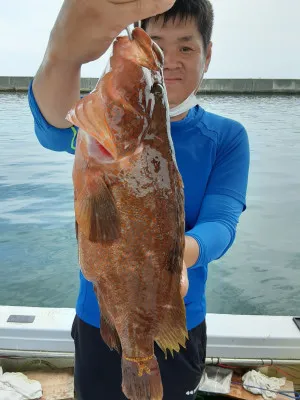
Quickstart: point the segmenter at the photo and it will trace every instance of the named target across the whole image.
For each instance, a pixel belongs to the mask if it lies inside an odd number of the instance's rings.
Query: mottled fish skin
[[[119,37],[114,43],[113,55],[110,61],[111,70],[100,79],[94,91],[79,101],[68,114],[67,119],[79,127],[73,172],[76,225],[80,266],[85,277],[93,283],[101,311],[101,334],[108,346],[117,350],[122,356],[123,391],[127,398],[137,400],[162,400],[163,392],[159,367],[154,355],[154,340],[166,354],[168,348],[171,354],[185,344],[188,337],[184,303],[180,293],[180,281],[183,261],[184,241],[184,197],[182,180],[177,167],[170,132],[167,98],[162,73],[163,57],[161,51],[142,29],[134,28],[132,42],[126,37]]]

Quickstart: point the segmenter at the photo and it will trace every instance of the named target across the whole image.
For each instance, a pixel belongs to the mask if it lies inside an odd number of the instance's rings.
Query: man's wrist
[[[63,51],[63,48],[59,49],[59,48],[52,47],[48,49],[47,49],[46,53],[44,57],[43,64],[45,66],[49,69],[55,68],[59,68],[69,70],[77,70],[77,71],[81,69],[82,63],[74,58],[67,57]]]
[[[79,10],[73,11],[74,16],[70,11],[69,15],[58,17],[51,31],[47,48],[46,53],[47,58],[56,62],[69,62],[80,68],[84,64],[98,59],[105,53],[115,38],[120,32],[116,33],[116,29],[111,26],[108,21],[99,21],[97,24],[93,21],[89,21],[88,17],[84,15],[81,16],[81,20],[75,25],[73,21],[78,19],[80,14]],[[84,33],[79,34],[80,30]]]

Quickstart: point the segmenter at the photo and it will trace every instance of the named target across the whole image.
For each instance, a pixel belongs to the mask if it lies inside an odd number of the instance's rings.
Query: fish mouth
[[[145,66],[153,70],[158,70],[163,64],[164,58],[163,53],[159,47],[147,34],[143,29],[137,27],[133,30],[132,35],[133,39],[136,41],[144,54],[144,60]]]
[[[133,39],[129,39],[128,36],[121,36],[117,38],[114,44],[114,48],[113,53],[117,56],[115,57],[121,59],[130,60],[136,64],[147,68],[153,71],[159,71],[160,68],[162,68],[164,58],[161,50],[158,45],[154,42],[142,28],[136,27],[131,34]]]
[[[114,43],[113,52],[110,62],[110,70],[103,75],[92,92],[80,99],[68,112],[66,119],[90,137],[84,141],[88,144],[89,153],[96,161],[102,163],[125,162],[127,156],[133,156],[141,138],[150,122],[148,115],[151,111],[151,105],[148,101],[145,89],[147,85],[152,86],[153,80],[157,72],[162,70],[163,53],[142,28],[135,28],[132,33],[133,40],[123,36],[118,37]],[[161,90],[157,90],[159,96]]]

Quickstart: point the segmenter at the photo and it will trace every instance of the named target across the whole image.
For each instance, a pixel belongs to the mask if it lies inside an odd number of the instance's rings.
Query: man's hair
[[[197,24],[198,30],[202,37],[205,51],[207,50],[208,45],[211,40],[214,18],[214,13],[212,5],[209,0],[176,0],[176,1],[172,8],[166,12],[155,16],[150,18],[145,19],[141,21],[141,26],[145,31],[150,21],[150,19],[154,18],[156,22],[160,17],[164,18],[164,24],[171,19],[174,21],[178,17],[180,21],[185,21],[189,19],[194,18]]]
[[[206,52],[208,44],[211,40],[212,33],[214,21],[214,11],[210,0],[176,0],[172,8],[164,13],[163,14],[159,14],[153,17],[144,19],[141,21],[141,25],[144,30],[146,30],[150,20],[150,19],[154,18],[155,22],[161,17],[164,19],[163,24],[166,24],[170,19],[174,22],[177,17],[181,21],[186,21],[193,18],[195,19],[199,32],[202,37],[203,41],[204,49]]]

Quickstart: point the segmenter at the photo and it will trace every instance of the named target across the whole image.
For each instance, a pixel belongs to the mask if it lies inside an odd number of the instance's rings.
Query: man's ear
[[[205,74],[208,71],[212,55],[212,46],[213,46],[212,42],[209,42],[209,43],[207,47],[206,56],[204,72]]]

